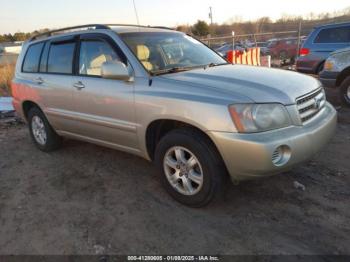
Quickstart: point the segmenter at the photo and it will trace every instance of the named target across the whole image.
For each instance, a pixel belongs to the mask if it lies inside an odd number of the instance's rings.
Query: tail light
[[[299,52],[300,57],[301,56],[305,56],[309,54],[310,53],[310,49],[306,48],[301,48]]]

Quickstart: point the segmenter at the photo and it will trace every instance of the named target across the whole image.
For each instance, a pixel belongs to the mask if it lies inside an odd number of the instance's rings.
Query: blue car
[[[308,37],[300,50],[298,58],[296,62],[296,67],[297,71],[310,74],[317,74],[322,71],[325,60],[329,57],[330,53],[339,49],[345,48],[350,46],[350,22],[345,23],[325,25],[317,27],[312,31]]]

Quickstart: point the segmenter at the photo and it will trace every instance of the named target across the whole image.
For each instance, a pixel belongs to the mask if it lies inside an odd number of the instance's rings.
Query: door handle
[[[80,81],[78,82],[73,85],[77,90],[81,90],[81,89],[85,88],[85,85]]]
[[[39,77],[35,79],[35,82],[40,85],[44,83],[44,80],[40,77]]]

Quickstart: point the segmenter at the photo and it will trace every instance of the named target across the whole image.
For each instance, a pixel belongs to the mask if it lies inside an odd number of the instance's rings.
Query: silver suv
[[[235,182],[281,173],[310,158],[324,146],[332,136],[336,126],[336,110],[326,101],[324,91],[319,82],[313,78],[292,72],[251,66],[232,65],[202,43],[183,33],[162,28],[122,25],[88,25],[53,31],[34,37],[25,43],[18,61],[12,89],[16,111],[28,122],[30,134],[36,146],[46,152],[56,149],[61,145],[62,137],[77,139],[128,152],[155,162],[159,170],[160,178],[166,190],[177,200],[186,205],[198,207],[206,204],[221,192],[228,178]]]

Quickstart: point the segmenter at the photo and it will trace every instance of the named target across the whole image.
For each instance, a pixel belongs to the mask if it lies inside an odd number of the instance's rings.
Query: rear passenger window
[[[338,27],[340,28],[336,28],[322,29],[319,33],[314,42],[317,43],[343,43],[350,42],[350,27]]]
[[[66,42],[64,43],[52,43],[50,47],[48,58],[47,73],[51,73],[72,74],[73,64],[74,55],[75,43],[73,42]]]
[[[28,48],[23,64],[22,71],[28,73],[34,73],[38,72],[39,67],[39,63],[42,50],[44,43],[40,43],[32,45]]]

